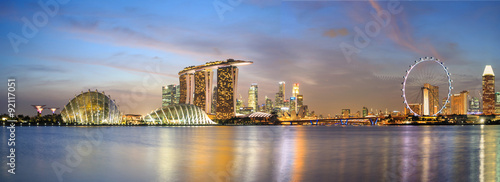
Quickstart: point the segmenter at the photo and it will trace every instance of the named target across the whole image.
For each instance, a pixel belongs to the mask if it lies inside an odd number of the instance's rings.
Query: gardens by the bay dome
[[[194,105],[186,104],[175,104],[177,105],[172,105],[160,108],[151,112],[151,113],[144,116],[144,122],[152,124],[177,124],[181,125],[204,124],[215,124],[202,109]]]
[[[83,92],[72,99],[69,102],[63,109],[61,112],[61,115],[64,123],[92,124],[121,124],[121,114],[116,103],[110,97],[105,95],[104,92],[92,91],[89,90],[88,92]]]

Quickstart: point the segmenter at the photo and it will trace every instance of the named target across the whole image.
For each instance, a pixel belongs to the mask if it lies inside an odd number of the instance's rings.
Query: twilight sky
[[[364,107],[382,110],[402,110],[403,106],[400,89],[403,75],[410,64],[419,57],[432,56],[441,58],[451,73],[454,81],[454,94],[466,89],[476,94],[481,87],[481,76],[485,65],[491,64],[497,73],[500,66],[500,2],[438,1],[403,1],[395,8],[387,1],[296,1],[236,0],[231,4],[225,0],[205,1],[163,1],[155,0],[133,1],[71,1],[48,8],[49,14],[45,14],[44,7],[36,1],[23,1],[5,0],[0,2],[0,58],[1,76],[4,80],[0,91],[1,99],[6,103],[7,78],[14,77],[18,86],[16,100],[17,114],[36,114],[31,104],[43,104],[49,107],[62,107],[73,97],[82,91],[99,89],[115,99],[124,113],[146,114],[161,105],[161,85],[178,84],[178,72],[186,66],[230,58],[254,61],[252,65],[240,67],[238,91],[246,101],[250,84],[259,83],[259,104],[263,104],[265,96],[273,98],[278,89],[278,81],[287,81],[286,95],[290,97],[293,83],[300,83],[300,91],[308,108],[320,114],[339,114],[343,108],[350,108],[352,113]],[[372,14],[390,15],[384,17],[388,24],[380,24]],[[0,108],[1,113],[6,113],[8,104],[2,104]],[[342,48],[352,54],[347,60]],[[369,38],[365,42],[360,37]],[[41,2],[57,2],[51,0]]]

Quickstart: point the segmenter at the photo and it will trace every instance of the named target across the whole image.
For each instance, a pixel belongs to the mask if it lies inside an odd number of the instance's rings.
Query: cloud
[[[336,29],[330,29],[324,32],[323,35],[324,36],[328,37],[333,38],[339,35],[341,36],[345,36],[349,34],[348,30],[345,28],[340,29],[334,30]]]

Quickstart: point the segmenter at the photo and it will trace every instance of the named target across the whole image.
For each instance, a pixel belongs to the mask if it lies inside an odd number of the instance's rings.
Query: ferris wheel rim
[[[443,61],[442,63],[439,59],[432,57],[422,57],[424,58],[420,58],[414,62],[406,72],[402,85],[403,85],[402,92],[403,92],[402,96],[404,100],[404,105],[405,103],[406,107],[410,112],[411,113],[416,116],[420,116],[421,115],[416,113],[410,108],[406,95],[406,83],[409,75],[413,69],[415,67],[419,64],[424,62],[431,61],[435,62],[436,63],[442,67],[446,74],[448,81],[448,93],[447,95],[445,104],[441,107],[439,111],[431,115],[435,116],[443,111],[446,107],[446,106],[450,101],[451,92],[453,88],[452,86],[452,82],[451,75],[448,70],[446,66],[445,68]]]

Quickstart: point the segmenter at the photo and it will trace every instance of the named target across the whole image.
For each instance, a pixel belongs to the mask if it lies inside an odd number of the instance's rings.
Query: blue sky
[[[378,34],[370,39],[370,43],[347,61],[340,46],[343,42],[354,46],[355,26],[363,30],[374,20],[370,12],[389,10],[388,1],[280,1],[246,0],[232,5],[225,1],[72,1],[58,5],[57,15],[48,16],[48,22],[37,28],[38,32],[25,43],[19,44],[17,54],[8,37],[10,32],[22,37],[23,17],[33,22],[33,17],[44,11],[37,1],[19,1],[7,0],[0,3],[1,24],[0,35],[0,65],[2,78],[15,77],[18,85],[17,98],[18,114],[35,114],[30,104],[41,104],[61,108],[76,94],[89,89],[104,91],[117,101],[124,113],[145,114],[161,105],[161,85],[178,84],[177,72],[187,66],[202,64],[206,62],[231,58],[254,61],[253,65],[240,67],[239,92],[246,101],[250,83],[259,83],[259,103],[263,105],[265,96],[273,98],[278,89],[278,81],[287,81],[287,96],[290,96],[292,83],[300,83],[305,102],[311,110],[324,114],[338,114],[342,108],[350,108],[353,112],[365,107],[382,110],[402,110],[401,81],[407,67],[420,57],[434,56],[442,59],[453,75],[455,93],[465,90],[478,90],[481,86],[481,75],[485,65],[492,64],[494,69],[500,68],[500,2],[490,1],[480,2],[458,1],[401,1],[402,12],[390,16],[390,23],[379,30]],[[214,7],[214,3],[230,9],[220,16]],[[1,92],[6,93],[6,84],[2,84]],[[6,106],[2,105],[0,109],[6,112]]]

